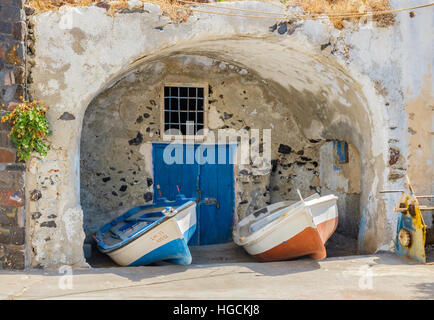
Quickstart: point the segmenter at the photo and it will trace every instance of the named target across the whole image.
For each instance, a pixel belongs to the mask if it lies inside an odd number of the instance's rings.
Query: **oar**
[[[303,198],[299,189],[297,187],[297,192],[302,202],[305,203]]]

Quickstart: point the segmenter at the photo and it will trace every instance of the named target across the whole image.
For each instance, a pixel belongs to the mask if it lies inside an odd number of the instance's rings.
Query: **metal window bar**
[[[178,113],[179,130],[182,134],[181,124],[181,120],[180,107],[181,100],[180,99],[180,87],[178,87],[178,97],[177,101]]]
[[[198,113],[197,114],[198,106],[198,101],[196,98],[195,103],[195,111],[196,109],[195,118],[195,133],[197,133],[198,129],[198,121],[197,117]],[[198,95],[198,90],[199,89],[195,88],[195,94],[197,98]]]
[[[187,132],[183,132],[183,126],[187,131],[187,122],[193,122],[193,127],[194,135],[196,134],[199,128],[204,126],[204,115],[199,122],[198,112],[204,112],[204,110],[199,110],[198,100],[204,100],[204,96],[199,96],[199,88],[195,87],[164,87],[168,88],[167,95],[165,90],[164,101],[165,101],[164,110],[164,124],[165,130],[173,128],[177,128],[183,134],[188,134]],[[173,113],[177,113],[178,118],[177,121],[173,121]],[[185,88],[186,94],[181,94],[181,88]],[[194,97],[190,95],[190,90],[193,89],[192,93]],[[190,101],[194,101],[190,107]],[[181,105],[183,101],[186,105]],[[176,102],[176,106],[172,104]],[[181,115],[185,115],[185,117],[181,117]]]

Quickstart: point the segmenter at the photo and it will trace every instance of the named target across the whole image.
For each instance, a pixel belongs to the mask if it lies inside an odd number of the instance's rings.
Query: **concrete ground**
[[[307,258],[290,261],[268,263],[248,262],[234,262],[194,264],[187,266],[164,265],[126,268],[115,267],[107,268],[77,269],[72,270],[72,276],[68,275],[69,269],[53,270],[0,271],[0,299],[7,299],[434,299],[434,265],[426,265],[416,264],[390,253],[381,253],[373,255],[335,257],[316,262]]]

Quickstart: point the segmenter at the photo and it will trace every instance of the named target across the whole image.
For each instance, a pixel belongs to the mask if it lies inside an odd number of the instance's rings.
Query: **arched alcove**
[[[161,141],[161,89],[165,82],[189,83],[208,82],[210,91],[208,111],[211,131],[226,128],[238,130],[245,127],[271,130],[272,164],[267,170],[260,172],[253,166],[238,167],[236,175],[237,219],[266,204],[285,199],[297,199],[297,188],[306,196],[316,191],[327,190],[327,185],[320,180],[321,152],[327,141],[349,141],[352,165],[356,164],[356,192],[331,190],[345,198],[340,206],[340,210],[347,210],[353,213],[342,212],[344,225],[340,230],[357,239],[362,214],[367,214],[363,200],[371,191],[372,185],[361,185],[361,175],[366,179],[375,175],[376,168],[371,161],[362,161],[373,158],[371,138],[375,129],[369,107],[358,83],[340,66],[328,58],[300,51],[290,46],[282,48],[282,44],[270,43],[254,39],[226,39],[221,41],[203,42],[190,47],[173,48],[154,56],[142,59],[115,78],[98,93],[83,114],[83,129],[81,139],[81,205],[84,212],[84,226],[88,237],[101,226],[127,209],[137,205],[152,201],[153,187],[152,159],[150,143]],[[266,47],[270,57],[259,54]]]

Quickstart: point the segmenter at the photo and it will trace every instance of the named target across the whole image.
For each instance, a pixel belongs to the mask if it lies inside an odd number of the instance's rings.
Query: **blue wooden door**
[[[231,241],[232,237],[232,227],[235,204],[234,181],[234,169],[233,162],[236,146],[231,144],[211,145],[174,144],[154,143],[153,148],[154,182],[154,198],[160,197],[159,192],[170,200],[174,200],[178,193],[177,186],[186,197],[193,197],[197,199],[197,226],[196,231],[188,244],[194,245],[200,245],[224,243]],[[160,191],[156,188],[159,184]]]

